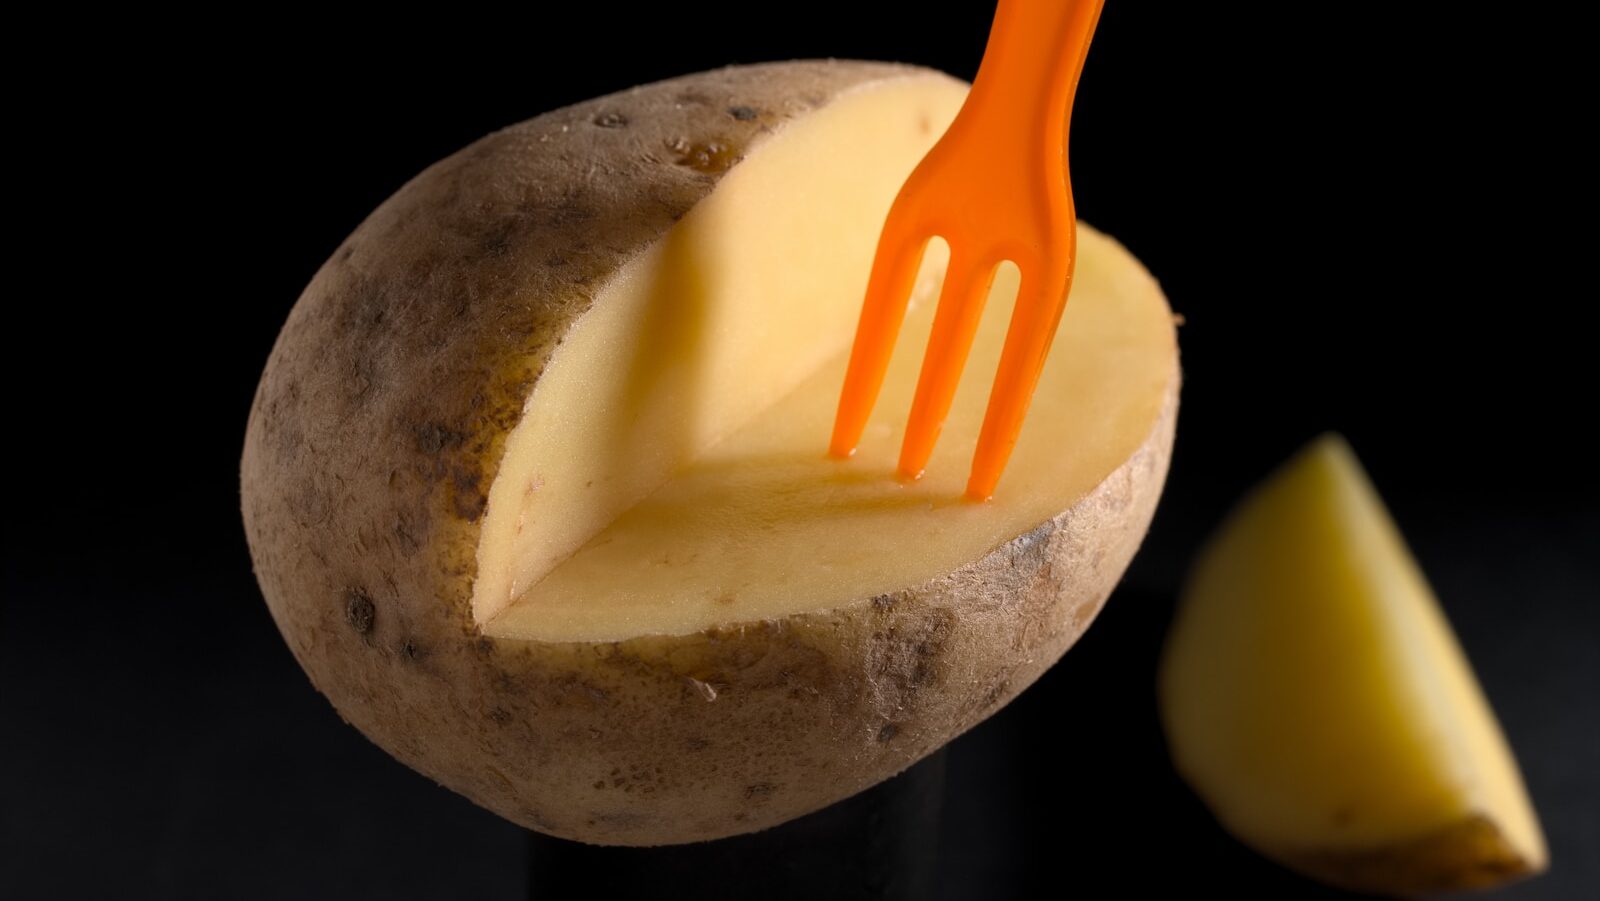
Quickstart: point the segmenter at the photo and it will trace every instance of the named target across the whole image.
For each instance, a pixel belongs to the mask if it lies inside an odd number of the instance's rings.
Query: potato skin
[[[1363,850],[1335,849],[1262,848],[1263,853],[1294,869],[1326,883],[1359,893],[1397,897],[1422,897],[1498,887],[1539,872],[1543,868],[1519,853],[1489,817],[1479,814],[1410,841]]]
[[[242,463],[243,514],[256,572],[273,617],[302,667],[345,719],[406,764],[514,822],[549,834],[599,844],[652,845],[711,839],[777,825],[890,777],[1002,706],[1060,657],[1095,616],[1143,537],[1165,477],[1176,411],[1176,379],[1157,425],[1138,452],[1072,509],[965,568],[912,591],[776,621],[743,623],[697,634],[599,643],[514,642],[481,636],[469,613],[478,531],[504,442],[544,364],[605,277],[664,234],[750,146],[845,90],[928,71],[886,64],[828,61],[734,67],[650,85],[565,108],[491,135],[428,169],[379,207],[324,264],[295,306],[272,352],[252,409]]]

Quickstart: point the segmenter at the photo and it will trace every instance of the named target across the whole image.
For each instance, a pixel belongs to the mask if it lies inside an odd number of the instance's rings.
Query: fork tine
[[[927,237],[912,239],[897,230],[892,215],[880,238],[841,394],[830,446],[830,455],[841,458],[852,456],[859,442],[879,393],[928,241]]]
[[[939,437],[962,373],[999,262],[977,263],[978,258],[953,246],[951,256],[938,303],[903,441],[898,469],[901,477],[912,478],[920,477]]]
[[[1018,294],[973,460],[966,493],[970,499],[982,501],[991,497],[1014,447],[1066,302],[1072,279],[1070,264],[1032,276],[1024,269]],[[1070,247],[1064,258],[1069,261],[1074,257]]]

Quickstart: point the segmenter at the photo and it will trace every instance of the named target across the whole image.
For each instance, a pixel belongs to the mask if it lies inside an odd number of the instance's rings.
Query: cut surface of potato
[[[1170,312],[1120,247],[1084,226],[1076,282],[1027,424],[997,498],[981,505],[962,500],[963,488],[1007,326],[1018,271],[1002,266],[941,441],[922,480],[897,481],[893,469],[935,304],[944,248],[935,245],[868,432],[852,460],[834,461],[824,453],[846,360],[844,348],[794,390],[707,451],[643,501],[622,514],[487,624],[490,634],[550,640],[618,639],[638,634],[693,632],[731,621],[773,619],[912,588],[975,559],[1073,504],[1141,444],[1157,417],[1174,374]],[[851,284],[829,299],[819,292],[814,308],[839,301],[853,316],[860,284]],[[766,280],[806,282],[805,272],[773,269]],[[852,332],[846,317],[836,317],[830,347]]]
[[[1026,429],[994,502],[959,501],[1015,275],[1005,269],[929,476],[906,486],[890,476],[943,254],[933,249],[875,422],[854,461],[825,459],[831,416],[878,232],[896,191],[960,106],[965,85],[928,69],[872,62],[814,61],[722,68],[599,97],[496,132],[427,169],[385,201],[330,257],[293,308],[261,378],[240,463],[243,514],[257,576],[274,619],[302,667],[345,719],[400,760],[507,819],[545,833],[600,844],[651,845],[704,840],[767,828],[837,801],[898,773],[1006,704],[1056,661],[1091,624],[1141,542],[1162,489],[1175,427],[1179,379],[1174,328],[1157,284],[1124,248],[1087,228],[1080,237],[1079,277]]]
[[[899,183],[960,108],[966,87],[952,78],[905,78],[847,94],[768,141],[723,175],[717,187],[658,242],[601,285],[590,311],[574,324],[540,378],[521,421],[508,437],[483,528],[474,601],[476,618],[496,633],[572,637],[617,637],[619,628],[602,628],[597,636],[514,627],[494,617],[601,529],[711,445],[790,392],[849,346],[877,235]],[[707,153],[717,166],[718,142],[685,140],[661,153]]]
[[[1330,882],[1366,891],[1412,895],[1491,885],[1544,868],[1546,854],[1541,832],[1506,740],[1440,607],[1347,443],[1331,434],[1314,443],[1242,502],[1199,557],[1173,626],[1160,675],[1163,718],[1176,765],[1230,831],[1271,857]]]

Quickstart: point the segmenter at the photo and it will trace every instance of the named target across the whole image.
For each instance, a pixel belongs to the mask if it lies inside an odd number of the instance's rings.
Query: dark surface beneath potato
[[[521,898],[528,884],[525,836],[519,829],[407,770],[344,724],[311,687],[277,637],[244,564],[242,539],[229,552],[208,560],[181,546],[142,545],[146,566],[113,548],[118,567],[77,574],[64,586],[27,575],[8,586],[0,639],[0,897],[313,898]],[[1226,885],[1240,897],[1343,898],[1265,861],[1224,835],[1169,768],[1156,717],[1152,674],[1192,524],[1175,514],[1186,492],[1176,482],[1129,577],[1076,648],[1013,704],[948,747],[936,828],[914,813],[918,845],[893,852],[915,862],[932,853],[936,899],[1014,898],[1069,882],[1082,898]],[[1553,871],[1498,895],[1510,899],[1578,899],[1600,882],[1596,812],[1600,807],[1600,732],[1592,716],[1599,625],[1582,592],[1598,578],[1593,520],[1517,522],[1482,515],[1448,522],[1396,505],[1517,750],[1552,845]],[[571,887],[575,862],[600,864],[592,888],[637,882],[638,871],[681,875],[658,886],[661,898],[786,897],[830,874],[735,871],[699,865],[716,853],[589,849],[561,851],[555,840],[540,840],[553,881]],[[80,605],[99,613],[93,622],[62,618]],[[533,897],[574,897],[553,889]],[[859,866],[842,853],[837,867]]]
[[[0,570],[0,898],[520,899],[527,886],[524,833],[405,769],[344,724],[311,687],[273,627],[250,571],[239,520],[238,459],[250,399],[277,328],[310,275],[371,208],[418,170],[493,129],[588,96],[727,63],[832,55],[918,62],[971,76],[993,4],[809,2],[772,26],[748,2],[687,5],[532,4],[484,15],[463,5],[336,28],[328,15],[256,17],[247,35],[124,27],[114,12],[28,32],[60,66],[34,69],[11,109],[18,182],[49,201],[28,214],[19,274],[46,275],[43,292],[13,291],[6,447],[12,466]],[[935,898],[1342,897],[1266,862],[1226,836],[1171,771],[1156,723],[1153,668],[1185,561],[1234,497],[1322,430],[1345,432],[1384,493],[1453,620],[1518,754],[1551,843],[1552,871],[1492,898],[1558,901],[1600,898],[1600,501],[1592,446],[1594,332],[1571,324],[1594,291],[1588,228],[1572,227],[1590,144],[1577,136],[1591,118],[1584,30],[1544,14],[1482,17],[1416,3],[1386,6],[1364,25],[1318,4],[1144,4],[1110,0],[1086,68],[1072,127],[1073,182],[1079,213],[1139,255],[1183,315],[1185,393],[1170,483],[1145,548],[1098,622],[1064,660],[1014,703],[948,748],[937,846]],[[651,898],[710,897],[662,883]]]

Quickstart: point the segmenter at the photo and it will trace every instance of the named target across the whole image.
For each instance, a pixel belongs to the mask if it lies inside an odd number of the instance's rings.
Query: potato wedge
[[[1240,504],[1201,555],[1187,586],[1164,656],[1161,678],[1163,720],[1177,767],[1230,831],[1262,853],[1326,882],[1364,892],[1412,896],[1494,886],[1544,869],[1547,858],[1543,836],[1508,744],[1439,605],[1353,453],[1342,439],[1331,434],[1310,445]]]

